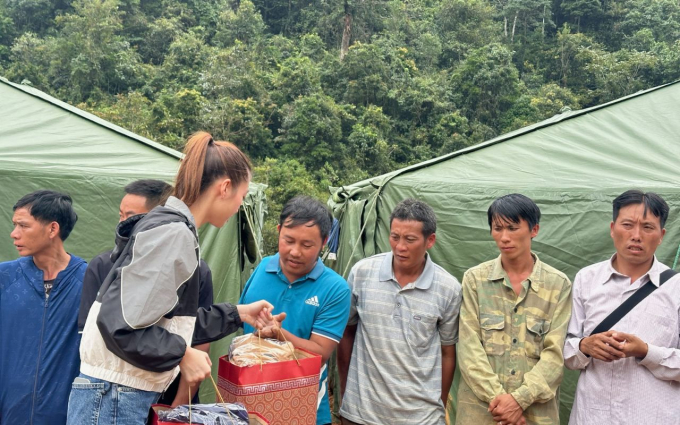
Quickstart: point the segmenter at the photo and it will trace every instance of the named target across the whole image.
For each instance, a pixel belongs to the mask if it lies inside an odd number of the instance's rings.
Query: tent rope
[[[678,249],[676,253],[674,261],[672,266],[671,269],[675,269],[679,259],[680,255],[680,245],[679,243]]]
[[[367,224],[369,220],[365,220],[365,221],[362,227],[349,257],[344,271],[342,276],[346,278],[349,267],[351,263],[351,260],[361,239]],[[375,205],[382,189],[382,185],[375,193],[373,196],[373,208]],[[368,211],[372,210],[369,207]]]

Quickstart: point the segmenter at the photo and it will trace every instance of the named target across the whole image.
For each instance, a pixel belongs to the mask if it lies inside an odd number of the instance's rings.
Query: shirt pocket
[[[436,331],[436,327],[437,317],[428,315],[418,314],[414,314],[411,319],[409,324],[408,341],[412,347],[418,350],[425,350],[429,347]]]
[[[529,358],[538,359],[544,347],[544,342],[545,336],[550,329],[551,321],[538,317],[530,315],[526,315],[526,323],[527,331],[525,341],[525,348],[526,354]]]
[[[482,332],[482,342],[487,355],[502,355],[506,349],[506,345],[504,339],[505,316],[501,315],[488,314],[482,313],[480,316],[480,325]]]

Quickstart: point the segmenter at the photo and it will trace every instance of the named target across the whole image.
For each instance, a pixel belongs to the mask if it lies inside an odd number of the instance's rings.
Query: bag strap
[[[650,280],[627,299],[601,322],[591,333],[591,335],[608,331],[637,305],[658,288]],[[672,269],[668,269],[660,274],[659,287],[676,274]]]

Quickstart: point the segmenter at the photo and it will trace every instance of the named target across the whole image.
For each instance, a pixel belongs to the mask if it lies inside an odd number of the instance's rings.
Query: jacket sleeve
[[[198,306],[208,309],[213,303],[214,292],[213,289],[212,274],[208,264],[204,262],[206,261],[200,260],[199,265],[199,274],[200,278],[199,289],[199,297]]]
[[[88,265],[84,275],[82,291],[78,316],[78,329],[79,333],[83,332],[88,315],[91,308],[96,299],[97,294],[102,284],[101,277],[103,263],[102,258],[103,253],[98,256],[94,257]]]
[[[172,369],[179,364],[186,350],[187,343],[182,336],[171,332],[156,324],[167,314],[173,310],[178,301],[177,291],[193,274],[198,266],[196,251],[198,242],[193,234],[183,222],[172,222],[137,233],[129,250],[130,260],[124,261],[119,274],[101,299],[101,308],[96,322],[105,344],[111,352],[134,366],[153,372],[162,372]]]
[[[192,345],[198,345],[215,341],[223,338],[239,329],[242,323],[238,312],[236,306],[226,303],[218,303],[207,308],[199,308],[197,312],[196,323],[194,328],[194,332]]]

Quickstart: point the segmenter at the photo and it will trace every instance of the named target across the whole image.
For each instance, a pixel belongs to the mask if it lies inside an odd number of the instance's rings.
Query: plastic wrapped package
[[[158,419],[160,423],[210,425],[250,425],[247,409],[241,403],[221,403],[215,404],[182,405],[170,410],[161,410],[157,411]]]
[[[232,364],[243,367],[294,360],[294,347],[291,343],[267,338],[260,338],[256,335],[252,334],[248,334],[233,339],[230,348],[229,360]]]

